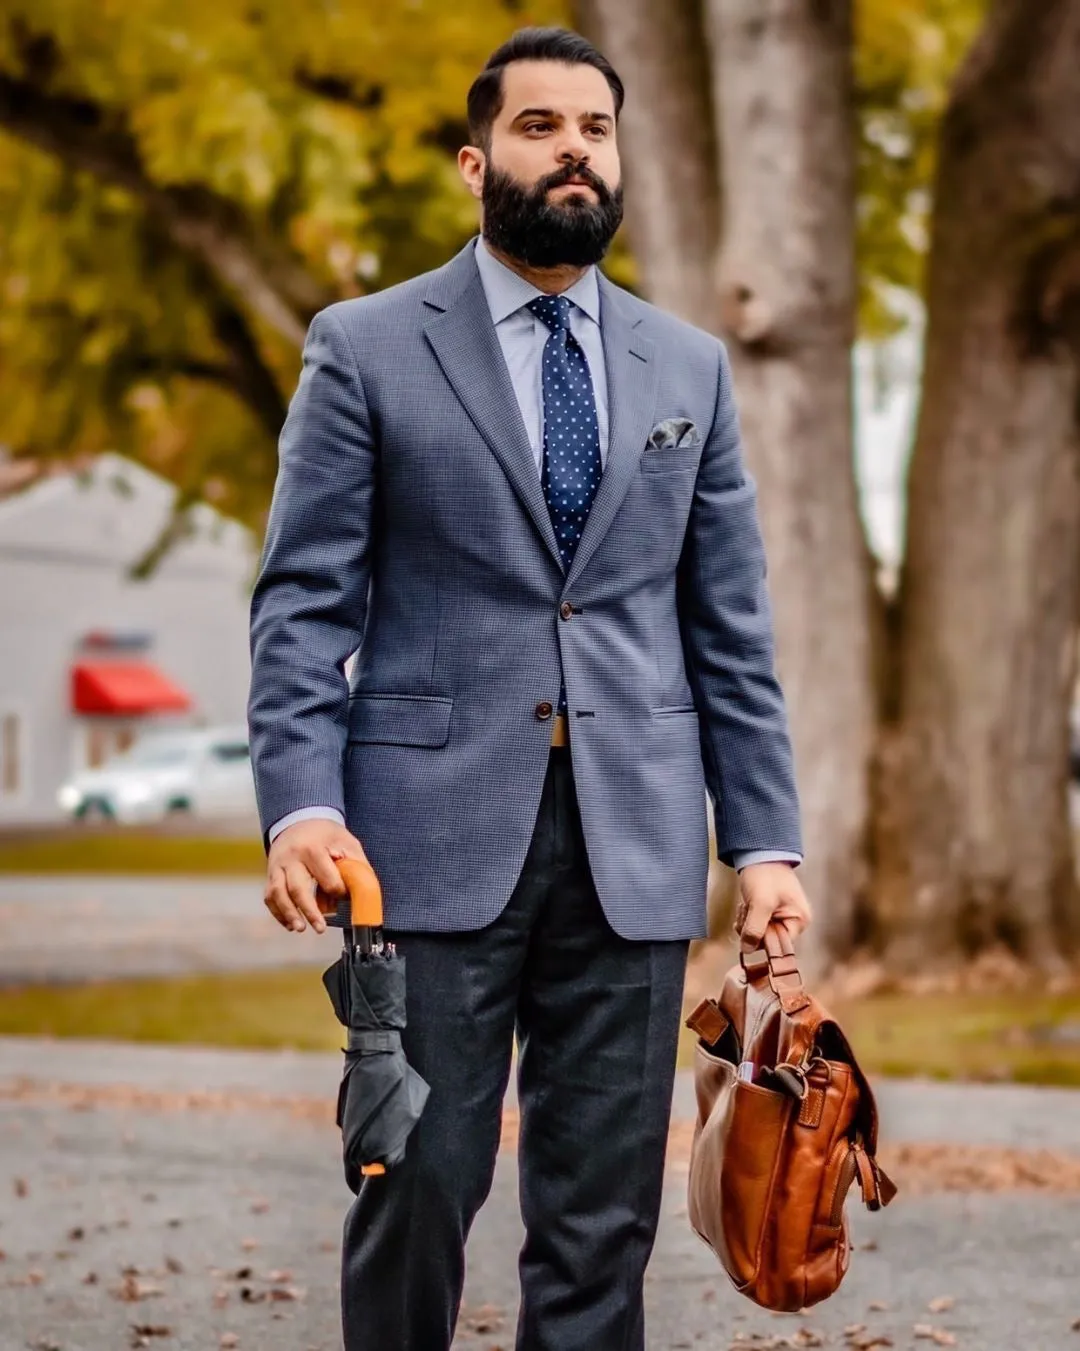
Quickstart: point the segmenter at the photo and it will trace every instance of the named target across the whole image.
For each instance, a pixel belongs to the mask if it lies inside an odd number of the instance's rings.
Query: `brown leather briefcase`
[[[849,1266],[850,1246],[844,1199],[857,1178],[865,1204],[873,1211],[889,1203],[897,1190],[876,1163],[877,1111],[871,1090],[838,1023],[805,991],[785,929],[771,924],[762,950],[744,954],[728,973],[719,1000],[704,999],[686,1021],[698,1035],[695,1068],[698,1114],[689,1175],[689,1219],[696,1232],[713,1248],[736,1288],[756,1303],[771,1310],[795,1311],[826,1299],[838,1288]]]

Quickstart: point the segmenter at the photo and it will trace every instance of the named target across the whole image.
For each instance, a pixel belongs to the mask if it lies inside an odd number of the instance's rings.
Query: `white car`
[[[76,774],[58,790],[58,802],[64,813],[77,818],[100,817],[127,824],[159,821],[172,813],[187,812],[206,817],[247,815],[255,812],[255,798],[246,727],[147,733],[128,750],[106,761],[101,767]]]

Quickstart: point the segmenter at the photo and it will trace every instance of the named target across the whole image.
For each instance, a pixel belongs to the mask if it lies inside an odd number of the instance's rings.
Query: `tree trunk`
[[[851,943],[856,905],[865,892],[870,766],[875,722],[870,631],[872,580],[852,470],[851,350],[856,311],[852,21],[850,0],[708,0],[724,178],[724,244],[718,275],[723,330],[729,345],[749,464],[759,483],[777,635],[779,671],[790,709],[807,853],[802,879],[818,911],[805,958],[812,966],[845,954]]]
[[[718,321],[713,269],[718,242],[719,194],[707,51],[703,39],[700,0],[576,0],[577,23],[611,61],[626,85],[627,99],[618,130],[627,189],[627,226],[644,293],[655,303],[700,327],[716,332]]]
[[[1067,714],[1075,673],[1076,627],[1080,603],[1080,0],[998,0],[957,81],[942,128],[928,289],[929,321],[922,407],[909,484],[909,528],[899,610],[899,681],[892,721],[886,732],[875,896],[887,961],[900,970],[948,965],[1001,942],[1026,959],[1050,968],[1076,942],[1080,928],[1067,813]]]

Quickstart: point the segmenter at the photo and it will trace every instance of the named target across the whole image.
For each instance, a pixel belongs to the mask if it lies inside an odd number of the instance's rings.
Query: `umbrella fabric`
[[[407,1138],[420,1117],[430,1089],[425,1080],[407,1063],[401,1043],[401,1031],[405,1025],[405,958],[398,956],[352,954],[348,950],[322,977],[339,1020],[348,1030],[344,1072],[338,1100],[337,1122],[342,1132],[346,1183],[355,1194],[363,1181],[361,1166],[376,1163],[391,1169],[404,1159]]]

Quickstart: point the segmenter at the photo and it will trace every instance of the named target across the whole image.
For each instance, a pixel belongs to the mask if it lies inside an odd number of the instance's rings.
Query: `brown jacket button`
[[[570,602],[564,601],[560,607],[560,615],[563,620],[569,620],[573,613],[573,607]]]
[[[538,720],[546,720],[550,719],[553,713],[553,706],[550,702],[542,701],[536,705],[535,711],[535,715]]]

